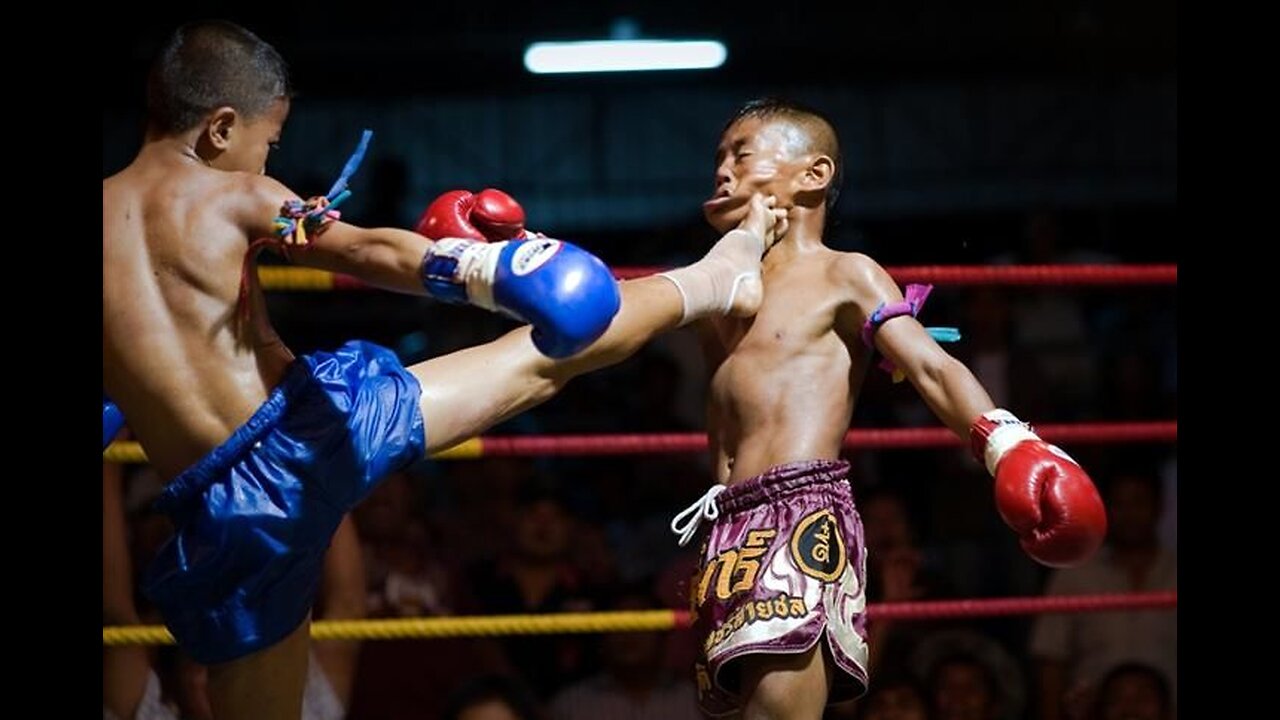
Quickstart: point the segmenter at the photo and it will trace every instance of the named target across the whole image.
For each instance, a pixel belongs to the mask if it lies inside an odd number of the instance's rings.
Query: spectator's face
[[[462,710],[458,716],[458,720],[522,720],[504,701],[497,699],[491,699],[471,706]]]
[[[365,539],[374,540],[391,539],[400,534],[409,522],[412,503],[412,493],[407,476],[397,473],[386,478],[354,511],[360,535]]]
[[[1143,545],[1155,541],[1159,515],[1156,495],[1149,482],[1136,478],[1117,478],[1109,494],[1107,507],[1111,538],[1111,542],[1118,547],[1130,547]]]
[[[1106,689],[1102,702],[1101,720],[1163,720],[1168,717],[1157,684],[1148,676],[1132,674],[1118,677],[1112,681]]]
[[[935,691],[935,702],[939,720],[990,720],[996,716],[996,706],[995,699],[991,694],[983,669],[969,663],[950,663],[939,671]]]
[[[520,510],[517,522],[517,544],[521,556],[529,559],[547,561],[563,557],[568,547],[569,529],[569,519],[563,508],[556,502],[548,500],[539,500]]]
[[[872,553],[879,553],[898,548],[911,546],[911,530],[905,509],[897,498],[883,495],[873,498],[870,502],[859,507],[859,512],[863,522],[864,536],[867,548]]]
[[[878,692],[870,699],[864,720],[927,720],[926,706],[923,698],[911,686],[899,686],[888,688]]]
[[[1003,340],[1007,328],[1010,304],[996,288],[986,288],[972,292],[966,315],[969,327],[973,328],[974,333],[989,341]]]
[[[625,673],[643,670],[659,670],[667,634],[659,632],[624,632],[605,635],[602,641],[603,649],[606,661],[612,669]],[[611,609],[619,611],[636,611],[653,609],[652,604],[638,598],[625,598],[614,604]]]

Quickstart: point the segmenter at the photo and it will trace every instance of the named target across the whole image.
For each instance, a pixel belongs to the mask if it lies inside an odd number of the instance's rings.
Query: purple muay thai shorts
[[[828,701],[834,703],[860,696],[866,689],[868,652],[865,623],[865,551],[862,528],[847,479],[849,463],[842,461],[819,460],[780,465],[759,476],[728,487],[715,498],[720,512],[702,549],[700,567],[690,586],[695,631],[701,645],[695,668],[701,709],[712,717],[740,710],[740,656],[761,653],[789,654],[807,651],[824,637],[838,672]]]

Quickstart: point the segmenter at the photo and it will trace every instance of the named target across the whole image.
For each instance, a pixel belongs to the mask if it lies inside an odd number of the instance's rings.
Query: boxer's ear
[[[229,148],[232,135],[236,131],[239,120],[239,116],[236,110],[229,106],[221,106],[210,113],[205,132],[207,142],[215,149],[221,152],[225,151]]]
[[[830,187],[835,177],[835,161],[826,154],[818,154],[812,158],[805,170],[802,179],[802,186],[807,190],[824,190]]]

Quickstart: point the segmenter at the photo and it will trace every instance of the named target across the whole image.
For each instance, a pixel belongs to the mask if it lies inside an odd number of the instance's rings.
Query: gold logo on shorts
[[[844,570],[847,558],[845,546],[834,514],[829,510],[824,509],[813,513],[801,520],[792,535],[790,546],[793,559],[799,569],[807,575],[823,581],[835,581]]]
[[[706,601],[713,579],[716,597],[723,602],[735,595],[752,589],[760,569],[760,559],[767,551],[777,531],[773,529],[750,530],[742,547],[728,549],[706,561],[693,594],[695,605],[700,605]]]

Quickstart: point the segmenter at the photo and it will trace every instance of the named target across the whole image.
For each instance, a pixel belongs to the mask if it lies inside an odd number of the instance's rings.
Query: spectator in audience
[[[1030,645],[1031,654],[1038,660],[1041,719],[1056,720],[1087,705],[1094,689],[1108,670],[1128,660],[1146,663],[1163,673],[1173,688],[1176,705],[1177,637],[1176,610],[1139,610],[1092,613],[1039,615],[1035,622]],[[1177,589],[1177,556],[1161,545],[1157,532],[1161,502],[1161,484],[1153,469],[1116,471],[1105,488],[1109,525],[1107,545],[1085,566],[1053,572],[1046,594],[1057,596],[1104,593],[1121,593]]]
[[[1097,698],[1091,720],[1173,720],[1172,698],[1168,680],[1157,668],[1140,663],[1124,663],[1113,668],[1100,682]]]
[[[601,637],[601,659],[603,671],[561,691],[551,704],[552,720],[595,720],[601,718],[615,720],[639,720],[650,718],[668,720],[699,720],[695,690],[687,675],[676,676],[667,669],[664,657],[668,632],[614,632]],[[611,610],[646,610],[662,607],[649,590],[646,583],[616,589],[607,607]]]
[[[512,614],[587,611],[594,609],[592,590],[583,583],[570,560],[570,545],[580,540],[574,533],[574,519],[558,490],[547,483],[531,480],[520,490],[512,532],[503,534],[508,539],[497,562],[475,573],[473,584],[481,610],[487,614]],[[510,664],[542,700],[547,699],[563,685],[582,677],[588,666],[586,639],[575,635],[557,636],[511,636],[501,641]]]
[[[408,472],[395,472],[384,481],[353,511],[360,531],[366,576],[362,581],[367,589],[369,614],[376,617],[405,617],[451,615],[458,613],[458,581],[444,554],[431,551],[440,544],[432,542]]]
[[[103,462],[103,625],[137,625],[142,623],[134,598],[135,587],[124,506],[124,478],[122,465]],[[144,646],[103,647],[103,720],[166,720],[176,717],[172,708],[163,701],[160,679],[152,668],[151,648]]]
[[[894,490],[883,487],[858,494],[859,512],[863,522],[868,567],[867,596],[869,602],[903,602],[935,598],[945,595],[944,581],[924,567],[924,554],[918,545],[916,533],[904,498]],[[869,671],[873,678],[879,672],[900,673],[906,668],[908,659],[917,642],[930,630],[937,627],[937,623],[903,622],[873,618],[869,623]]]
[[[371,615],[383,617],[450,616],[475,613],[478,609],[458,567],[452,562],[458,553],[446,551],[425,512],[417,481],[408,471],[390,475],[353,511],[362,538],[366,572],[360,586],[366,591]],[[479,674],[506,670],[508,666],[496,641],[489,638],[436,638],[426,642],[419,639],[390,640],[367,644],[363,651],[355,688],[352,716],[374,720],[434,718],[445,708],[440,687],[451,687]],[[431,677],[432,683],[422,683],[422,677]]]
[[[868,695],[858,701],[857,720],[931,720],[930,704],[925,691],[914,678],[906,674],[886,674],[882,680],[880,676],[873,680]]]
[[[545,715],[537,701],[523,682],[509,675],[487,674],[475,678],[458,688],[448,697],[445,709],[440,717],[444,720],[544,720]]]
[[[934,664],[928,683],[931,702],[937,720],[998,720],[1003,717],[1002,693],[992,669],[973,655],[966,653],[958,653],[940,659]]]

